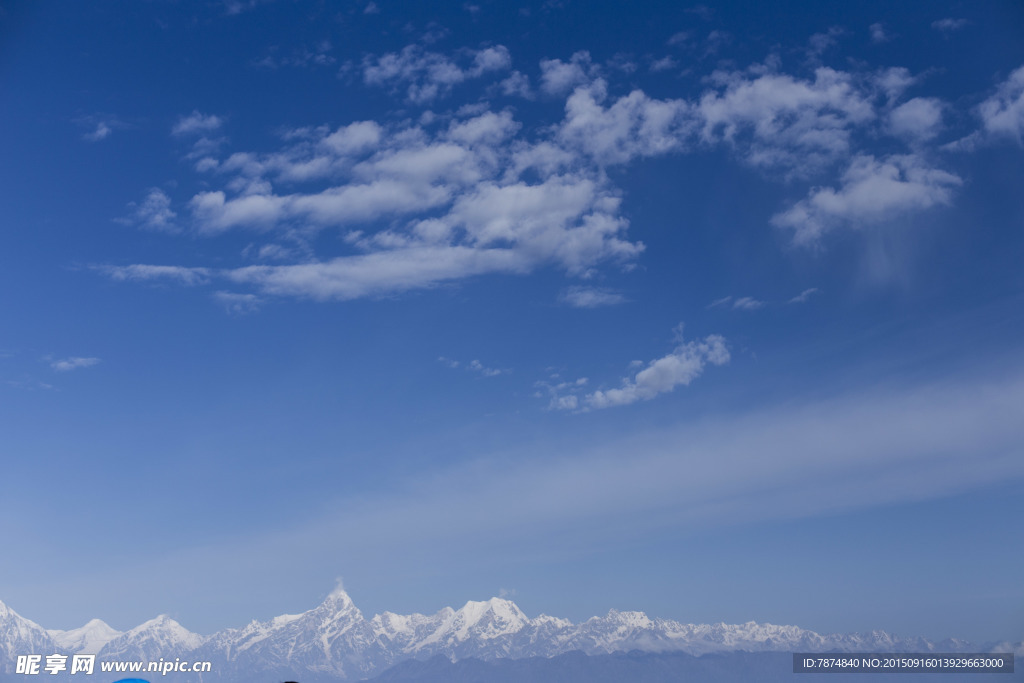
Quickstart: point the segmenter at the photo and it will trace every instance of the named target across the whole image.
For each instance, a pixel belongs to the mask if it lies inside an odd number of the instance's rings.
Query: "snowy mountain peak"
[[[108,642],[123,634],[99,619],[92,619],[80,628],[68,630],[48,630],[49,634],[60,647],[74,653],[96,654]]]
[[[168,660],[175,657],[214,662],[222,683],[248,683],[253,680],[270,680],[285,675],[323,681],[362,680],[409,658],[428,659],[439,655],[451,660],[550,657],[574,651],[597,655],[638,650],[649,652],[684,652],[695,655],[714,652],[871,651],[926,652],[939,646],[948,651],[973,651],[971,644],[952,640],[937,644],[921,638],[905,639],[880,631],[857,634],[820,634],[797,627],[753,622],[738,624],[688,624],[647,616],[644,612],[610,610],[606,615],[575,624],[571,620],[542,615],[530,620],[514,602],[500,598],[467,602],[457,610],[448,606],[431,615],[382,613],[366,620],[348,595],[338,587],[319,606],[297,615],[286,614],[264,621],[254,621],[240,629],[227,629],[205,638],[189,631],[165,614],[120,634],[98,619],[71,631],[45,631],[0,603],[0,674],[13,670],[13,655],[22,652],[96,652],[103,660]],[[1020,650],[1024,645],[1014,642],[1009,648]]]
[[[103,654],[109,656],[116,654],[126,657],[131,656],[138,659],[158,658],[167,653],[179,651],[188,651],[197,647],[204,641],[203,637],[186,629],[165,613],[111,639],[104,647]]]
[[[354,605],[353,601],[340,584],[330,592],[324,602],[334,605],[339,605],[343,606]]]

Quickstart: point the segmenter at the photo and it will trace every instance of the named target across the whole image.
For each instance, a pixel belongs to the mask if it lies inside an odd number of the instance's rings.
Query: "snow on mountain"
[[[727,652],[858,651],[970,651],[976,646],[952,639],[938,644],[920,638],[902,639],[881,631],[856,634],[819,634],[799,627],[750,622],[743,624],[689,624],[650,617],[642,612],[613,610],[578,624],[551,616],[527,617],[514,602],[498,598],[466,604],[457,610],[446,607],[432,615],[382,613],[367,620],[340,587],[312,610],[252,622],[241,629],[226,629],[205,638],[189,631],[165,615],[120,634],[97,619],[76,630],[47,632],[0,603],[0,669],[16,654],[97,650],[100,661],[183,659],[212,662],[214,671],[203,680],[237,683],[256,679],[289,678],[315,682],[365,679],[409,658],[424,660],[439,656],[452,660],[550,657],[574,651],[595,655],[638,650],[649,652],[680,652],[696,655]]]
[[[99,652],[102,647],[112,640],[122,635],[122,632],[115,630],[100,619],[92,619],[83,626],[76,629],[66,630],[48,630],[47,632],[62,649],[74,653],[95,654]]]
[[[36,623],[21,616],[2,602],[0,602],[0,673],[13,673],[15,669],[16,656],[23,654],[52,654],[61,650],[50,634]]]
[[[132,660],[155,661],[161,658],[166,660],[181,656],[199,647],[204,641],[203,637],[186,629],[166,615],[160,615],[110,640],[97,652],[106,660]]]
[[[387,651],[359,610],[343,590],[337,589],[318,607],[298,615],[286,615],[263,622],[254,621],[242,629],[231,629],[212,635],[200,650],[192,655],[193,659],[207,659],[220,663],[219,672],[259,672],[267,674],[279,671],[308,671],[340,678],[361,678],[378,669],[383,662],[391,663]]]

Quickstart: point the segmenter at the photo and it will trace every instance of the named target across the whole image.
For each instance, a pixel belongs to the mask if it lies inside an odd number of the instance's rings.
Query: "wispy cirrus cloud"
[[[479,359],[474,359],[467,362],[463,362],[442,356],[437,360],[452,369],[462,369],[473,373],[483,377],[496,377],[501,375],[511,373],[509,369],[496,368],[486,366]]]
[[[61,372],[67,372],[78,369],[91,367],[100,363],[102,359],[95,357],[68,357],[51,361],[50,366],[54,371]]]
[[[1023,480],[1024,378],[1015,373],[1005,378],[956,377],[909,385],[866,388],[848,394],[764,407],[738,414],[711,416],[600,443],[583,443],[568,449],[539,443],[520,446],[511,457],[487,457],[454,465],[429,477],[411,476],[367,497],[335,501],[330,513],[284,530],[176,552],[153,562],[144,575],[163,587],[168,576],[198,564],[207,568],[206,581],[227,586],[236,583],[239,564],[258,566],[285,581],[296,579],[295,553],[307,553],[327,564],[365,557],[363,571],[375,572],[416,550],[422,567],[450,568],[452,553],[464,553],[467,542],[490,562],[513,561],[527,553],[548,554],[571,543],[573,553],[595,553],[669,531],[676,540],[680,533],[727,528],[734,524],[817,517],[896,504],[930,500]],[[122,576],[139,577],[139,568],[134,565]],[[190,595],[196,589],[189,583],[181,594]],[[326,537],[339,539],[337,544],[323,544]]]
[[[250,293],[242,293],[226,291],[215,291],[213,295],[214,300],[224,307],[227,312],[233,315],[244,315],[258,311],[263,303],[262,298]]]
[[[627,300],[622,294],[606,288],[582,286],[572,286],[563,291],[559,298],[564,303],[577,308],[595,308],[620,304]]]
[[[808,301],[811,296],[819,292],[819,288],[809,288],[804,290],[799,294],[788,300],[787,303],[791,304],[804,303]]]
[[[136,281],[140,282],[153,281],[165,281],[192,286],[206,283],[212,271],[206,268],[165,265],[133,264],[124,266],[97,265],[92,268],[118,281]]]
[[[765,302],[749,296],[735,297],[730,295],[715,300],[708,304],[707,309],[725,307],[736,310],[750,311],[759,309],[765,306]]]
[[[934,29],[947,34],[962,29],[968,25],[968,20],[961,18],[944,18],[932,22],[931,27]]]

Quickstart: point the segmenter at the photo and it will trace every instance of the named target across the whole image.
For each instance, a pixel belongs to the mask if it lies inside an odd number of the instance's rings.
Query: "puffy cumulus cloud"
[[[361,154],[378,146],[383,134],[383,129],[379,124],[373,121],[361,121],[342,126],[322,139],[319,143],[338,156],[351,156]]]
[[[595,308],[620,304],[627,300],[622,294],[605,288],[578,286],[572,286],[565,290],[559,297],[563,303],[578,308]]]
[[[881,43],[888,42],[892,37],[881,22],[870,25],[869,30],[872,42],[877,43]]]
[[[607,88],[605,82],[599,79],[590,88],[579,88],[567,99],[565,118],[558,132],[559,139],[565,147],[580,150],[601,164],[625,163],[638,156],[651,156],[680,150],[688,135],[698,127],[691,114],[691,107],[683,100],[655,100],[636,89],[625,97],[619,98],[606,107],[602,105],[607,99]]]
[[[880,160],[870,155],[857,155],[843,174],[839,190],[829,187],[813,189],[809,196],[786,211],[773,216],[772,223],[776,226],[792,230],[796,244],[810,244],[816,242],[824,232],[840,225],[855,227],[887,221],[908,211],[929,209],[934,206],[950,203],[953,189],[963,183],[957,175],[931,167],[917,155],[893,155]]]
[[[217,130],[223,125],[223,119],[215,115],[205,115],[195,110],[189,115],[180,117],[171,130],[172,134],[176,136],[183,136],[207,133]]]
[[[643,250],[643,245],[622,239],[628,221],[617,215],[620,199],[601,181],[578,175],[555,175],[536,185],[520,181],[510,184],[482,183],[457,201],[443,222],[465,233],[467,241],[478,248],[512,249],[529,263],[554,262],[573,274],[585,275],[601,261],[609,259],[630,260]]]
[[[893,102],[899,98],[907,89],[918,82],[919,78],[912,75],[908,69],[901,67],[893,67],[882,70],[874,76],[873,81],[874,86],[879,90],[881,94],[885,95],[889,102]]]
[[[997,93],[983,102],[979,107],[978,111],[983,123],[984,130],[991,135],[999,137],[1008,137],[1014,139],[1020,145],[1024,134],[1024,65],[1014,71],[1007,80],[998,87]]]
[[[701,375],[708,364],[721,365],[728,363],[730,356],[724,338],[719,335],[710,335],[701,340],[682,342],[670,353],[649,363],[632,377],[624,379],[621,387],[607,390],[599,390],[585,395],[581,401],[586,408],[598,409],[631,404],[643,400],[650,400],[661,394],[670,392],[679,386],[685,386]]]
[[[592,62],[591,57],[588,51],[580,51],[572,55],[568,62],[564,62],[558,59],[546,59],[540,61],[541,77],[540,89],[546,94],[552,96],[563,95],[578,86],[587,83],[598,74],[597,68]]]
[[[223,187],[197,193],[189,202],[192,226],[199,235],[212,236],[236,230],[265,232],[308,242],[309,234],[335,228],[356,253],[323,260],[306,251],[298,263],[269,263],[214,270],[141,265],[108,268],[105,273],[118,280],[174,280],[195,285],[212,277],[253,287],[257,293],[340,300],[409,290],[488,273],[523,273],[551,265],[575,276],[589,276],[602,262],[627,262],[641,253],[644,245],[626,239],[627,222],[620,214],[620,196],[600,169],[557,141],[526,142],[517,138],[521,126],[508,111],[495,111],[476,106],[429,130],[411,122],[389,127],[365,120],[335,128],[319,127],[284,132],[285,147],[270,154],[238,152],[216,162],[214,173],[225,178]],[[651,138],[620,147],[645,153],[658,144],[648,130],[658,130],[650,113],[619,135],[645,135]],[[657,104],[636,99],[651,113]]]
[[[529,77],[519,71],[514,71],[507,77],[498,84],[499,91],[506,96],[517,96],[529,100],[534,98],[534,93],[531,87]]]
[[[410,103],[421,105],[448,94],[454,86],[470,79],[479,78],[488,73],[508,70],[511,65],[511,56],[506,47],[499,45],[475,51],[467,51],[470,63],[462,67],[452,59],[439,53],[426,51],[418,45],[409,45],[399,52],[365,58],[363,65],[363,79],[366,84],[389,87],[406,86],[406,98]]]
[[[851,130],[872,121],[876,115],[870,96],[858,88],[851,74],[822,67],[815,70],[814,80],[804,80],[780,73],[718,73],[715,78],[721,88],[705,93],[700,99],[698,110],[701,120],[701,138],[707,143],[725,142],[734,146],[748,164],[766,170],[781,170],[791,175],[806,175],[849,153]]]
[[[178,227],[176,223],[177,214],[172,210],[170,197],[162,190],[158,188],[152,188],[140,203],[132,202],[127,205],[130,213],[127,217],[117,220],[122,223],[146,229],[164,232],[178,232]]]
[[[940,99],[932,98],[926,98],[918,97],[910,100],[896,107],[888,115],[888,130],[894,136],[912,140],[928,140],[933,138],[941,131],[944,106]]]
[[[71,357],[52,361],[50,365],[53,370],[59,372],[67,372],[77,369],[95,366],[101,362],[101,358],[91,357]]]
[[[924,162],[928,144],[941,129],[945,103],[929,97],[904,100],[905,91],[918,80],[906,68],[844,72],[820,66],[808,78],[782,73],[777,59],[739,71],[717,71],[707,78],[703,94],[691,99],[657,99],[638,89],[618,96],[585,51],[566,60],[542,59],[539,90],[565,96],[562,120],[526,130],[510,110],[496,110],[486,99],[445,113],[424,112],[413,119],[349,122],[284,130],[277,150],[222,152],[226,140],[205,137],[223,124],[219,117],[193,112],[173,128],[177,135],[194,135],[193,154],[205,188],[188,201],[188,217],[176,217],[165,194],[155,189],[133,212],[134,222],[151,228],[184,224],[202,237],[247,229],[307,247],[216,269],[140,264],[105,269],[114,279],[202,284],[212,279],[252,288],[254,295],[300,296],[323,300],[385,295],[491,273],[528,273],[551,266],[576,277],[590,277],[604,264],[631,265],[645,245],[628,237],[621,194],[608,171],[611,166],[653,156],[726,147],[748,165],[776,180],[815,175],[823,179],[804,198],[769,221],[792,231],[796,243],[811,244],[829,229],[885,221],[898,214],[948,203],[960,178]],[[502,45],[444,55],[414,44],[401,51],[363,60],[362,75],[367,84],[389,87],[409,101],[424,102],[447,93],[457,83],[510,69],[511,57]],[[1019,70],[979,109],[987,135],[1021,136],[1024,70]],[[902,138],[915,152],[878,158],[857,152],[855,143],[884,135]],[[619,295],[596,288],[575,287],[562,294],[564,304],[587,307],[617,302]],[[481,89],[492,97],[500,92],[529,94],[528,78],[507,83],[518,71]],[[317,233],[336,230],[340,252],[316,253]],[[749,297],[727,298],[729,307],[750,311],[763,303]]]

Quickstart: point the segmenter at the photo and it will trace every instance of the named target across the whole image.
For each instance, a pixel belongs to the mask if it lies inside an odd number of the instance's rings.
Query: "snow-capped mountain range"
[[[300,614],[285,615],[204,636],[192,633],[164,614],[123,633],[96,619],[75,630],[46,630],[0,603],[0,673],[13,673],[17,654],[97,654],[97,661],[182,660],[212,662],[212,674],[169,676],[176,681],[219,681],[224,683],[289,678],[308,683],[367,679],[402,661],[443,655],[453,660],[475,657],[480,659],[546,657],[573,651],[598,654],[637,650],[649,652],[679,651],[697,655],[714,652],[748,651],[977,652],[973,644],[952,639],[936,643],[922,638],[899,638],[882,631],[854,634],[820,634],[797,627],[750,622],[743,624],[685,624],[671,620],[651,618],[642,612],[616,611],[578,623],[543,615],[530,619],[511,601],[499,598],[467,603],[459,609],[445,608],[433,615],[384,613],[366,619],[344,590],[334,590],[321,605]]]

